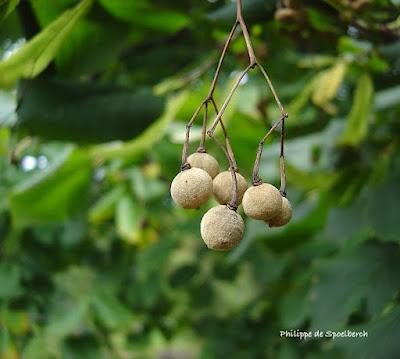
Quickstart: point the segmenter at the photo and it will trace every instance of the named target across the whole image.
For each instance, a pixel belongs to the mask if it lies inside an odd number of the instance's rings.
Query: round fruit
[[[198,208],[207,201],[212,194],[212,180],[206,171],[198,168],[189,168],[191,169],[184,170],[176,175],[171,184],[171,195],[175,203],[186,209],[194,209]]]
[[[232,175],[230,170],[219,173],[214,179],[213,182],[213,192],[216,198],[220,204],[225,204],[229,203],[232,197]],[[248,187],[247,181],[240,173],[236,173],[237,182],[238,190],[238,199],[237,204],[239,205],[242,201],[243,196]]]
[[[200,168],[204,170],[213,178],[219,173],[219,165],[217,160],[212,156],[205,152],[195,152],[189,156],[187,160],[189,164],[193,167]]]
[[[201,235],[208,248],[219,251],[225,251],[233,248],[240,242],[243,237],[244,231],[244,222],[241,216],[237,212],[230,209],[224,205],[220,205],[212,208],[204,214],[201,223]]]
[[[282,207],[278,215],[272,218],[268,223],[270,227],[280,227],[286,225],[290,220],[292,216],[292,207],[289,201],[286,197],[282,197]]]
[[[254,219],[268,221],[274,217],[278,215],[281,210],[282,206],[282,196],[278,189],[272,185],[267,183],[262,183],[261,185],[253,186],[247,189],[243,197],[243,208],[246,215]]]

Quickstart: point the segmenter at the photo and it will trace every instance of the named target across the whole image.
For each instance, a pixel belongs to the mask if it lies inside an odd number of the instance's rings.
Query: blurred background
[[[207,93],[223,43],[235,19],[235,2],[219,0],[54,0],[2,0],[0,6],[0,358],[281,358],[400,358],[400,157],[399,144],[400,122],[400,0],[382,0],[243,0],[244,12],[259,60],[266,68],[290,117],[287,122],[287,193],[295,211],[291,223],[283,228],[270,229],[260,222],[247,219],[245,237],[238,247],[227,253],[208,251],[200,236],[199,223],[205,211],[216,204],[213,200],[200,210],[186,211],[176,207],[169,196],[169,184],[180,168],[180,158],[186,123]],[[253,70],[243,80],[224,117],[240,169],[249,181],[259,140],[280,115],[260,72]],[[226,59],[216,93],[216,100],[220,106],[239,73],[249,63],[243,38],[237,36]],[[316,339],[280,338],[280,330],[367,330],[367,339]],[[261,178],[278,186],[279,131],[266,145],[261,165]],[[222,152],[212,143],[207,143],[208,152],[218,158],[222,170],[229,166]],[[201,119],[193,129],[191,152],[197,148],[201,130]]]

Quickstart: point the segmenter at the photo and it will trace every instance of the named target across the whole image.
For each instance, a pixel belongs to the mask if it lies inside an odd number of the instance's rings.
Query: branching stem
[[[205,152],[205,136],[206,134],[215,141],[225,154],[228,160],[233,181],[232,186],[232,199],[228,206],[230,208],[236,210],[237,206],[238,190],[236,174],[238,170],[233,151],[231,145],[222,117],[232,98],[246,74],[255,67],[259,68],[269,87],[281,113],[281,119],[274,124],[260,142],[259,145],[253,170],[253,185],[262,184],[259,173],[260,162],[265,141],[280,123],[282,124],[281,135],[280,169],[281,177],[281,193],[285,196],[286,180],[284,161],[284,121],[288,116],[283,107],[275,89],[266,71],[257,60],[246,23],[243,16],[242,7],[242,0],[236,0],[237,9],[236,7],[237,14],[235,22],[224,44],[210,88],[206,97],[201,103],[186,126],[186,136],[183,148],[181,170],[191,168],[187,161],[191,128],[204,105],[205,112],[203,122],[202,135],[198,151]],[[235,32],[238,27],[241,29],[249,58],[249,63],[245,70],[241,72],[227,96],[220,110],[218,110],[214,96],[216,87],[222,67],[225,58],[230,44],[235,35]],[[211,103],[216,113],[216,117],[207,131],[208,117],[208,103]],[[214,133],[218,124],[220,124],[222,129],[225,141],[225,145],[215,137]]]
[[[278,121],[274,123],[259,143],[258,149],[257,151],[255,163],[253,169],[253,175],[252,182],[254,186],[259,185],[263,182],[259,176],[259,172],[260,162],[265,142],[268,138],[279,125],[284,121],[287,116],[288,115],[281,117]],[[282,177],[282,172],[281,174],[281,179]],[[284,170],[284,165],[283,168]]]

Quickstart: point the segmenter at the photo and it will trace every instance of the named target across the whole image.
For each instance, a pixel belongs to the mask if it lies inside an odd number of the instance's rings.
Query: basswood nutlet
[[[286,225],[290,220],[292,216],[292,207],[290,202],[286,197],[282,197],[282,206],[280,211],[278,215],[274,217],[269,221],[268,220],[268,225],[271,227],[280,227]]]
[[[186,209],[194,209],[198,208],[207,201],[212,194],[212,180],[208,173],[201,169],[192,167],[191,169],[184,170],[176,175],[171,184],[171,195],[174,201],[180,206]]]
[[[243,208],[246,215],[254,219],[268,221],[274,217],[278,215],[282,207],[282,196],[278,189],[272,185],[267,183],[262,183],[261,185],[253,186],[248,188],[243,197]]]
[[[220,173],[214,178],[213,183],[213,192],[216,198],[220,204],[225,204],[229,203],[232,197],[232,175],[230,170],[224,171]],[[238,192],[237,204],[239,205],[242,201],[243,196],[248,187],[247,181],[240,173],[236,173]]]
[[[196,152],[192,154],[187,158],[187,162],[193,167],[200,168],[204,170],[213,178],[218,175],[219,171],[219,165],[217,160],[212,156],[205,152]]]
[[[224,251],[229,250],[236,246],[240,242],[243,237],[244,229],[244,222],[241,216],[236,211],[232,210],[225,205],[219,205],[208,210],[204,215],[201,221],[200,229],[202,238],[208,248],[219,251]]]

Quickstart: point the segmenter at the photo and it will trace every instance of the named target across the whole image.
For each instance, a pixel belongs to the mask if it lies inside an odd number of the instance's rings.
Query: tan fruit
[[[213,178],[218,175],[219,171],[219,165],[217,160],[212,156],[207,153],[203,153],[195,152],[189,156],[187,160],[189,164],[193,167],[200,168],[204,170]]]
[[[245,193],[243,197],[243,208],[246,215],[254,219],[268,221],[274,217],[278,215],[282,207],[282,197],[278,189],[272,185],[267,183],[262,183],[261,185],[249,187]]]
[[[220,205],[212,208],[204,214],[201,223],[201,235],[208,248],[219,251],[225,251],[233,248],[242,240],[244,232],[244,222],[241,216],[237,212],[230,209],[224,205]]]
[[[230,202],[232,195],[232,175],[230,170],[219,173],[214,179],[213,182],[213,192],[216,198],[220,204],[226,204]],[[242,201],[243,196],[248,187],[247,181],[240,173],[236,173],[237,182],[238,188],[238,206]]]
[[[201,169],[192,167],[177,174],[171,184],[171,195],[174,201],[180,206],[186,209],[194,209],[198,208],[207,201],[212,194],[212,180],[208,173]]]
[[[289,201],[286,197],[282,197],[282,207],[278,215],[272,218],[268,223],[270,227],[280,227],[286,225],[290,220],[292,216],[292,207]]]

